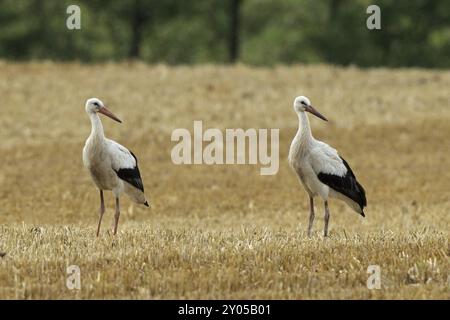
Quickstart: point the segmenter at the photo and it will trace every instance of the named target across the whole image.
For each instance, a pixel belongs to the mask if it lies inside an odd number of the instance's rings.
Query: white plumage
[[[299,119],[299,129],[291,144],[289,155],[289,162],[291,166],[297,174],[302,184],[309,195],[310,199],[310,214],[308,230],[308,235],[311,236],[312,229],[314,218],[314,197],[318,196],[322,198],[325,204],[325,219],[324,236],[328,235],[329,210],[328,203],[328,198],[336,198],[344,201],[354,210],[358,213],[364,216],[363,208],[367,205],[364,189],[358,182],[351,169],[343,158],[340,157],[337,151],[325,143],[317,140],[312,136],[308,118],[305,112],[309,112],[326,121],[328,120],[316,110],[311,104],[308,98],[302,96],[295,98],[294,105],[294,109],[298,115]]]
[[[97,232],[98,237],[102,219],[105,209],[104,205],[103,190],[111,190],[115,196],[116,200],[116,208],[114,230],[115,235],[117,232],[118,222],[120,214],[119,196],[124,192],[135,202],[148,206],[144,193],[144,189],[138,166],[136,157],[127,148],[112,140],[105,138],[102,123],[97,113],[101,113],[119,122],[121,122],[99,99],[95,98],[87,99],[86,106],[86,111],[91,121],[92,127],[91,133],[86,142],[83,152],[83,161],[84,165],[88,170],[94,182],[100,191],[100,214]]]

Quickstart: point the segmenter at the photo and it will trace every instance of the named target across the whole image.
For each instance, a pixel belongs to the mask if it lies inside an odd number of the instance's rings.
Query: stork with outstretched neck
[[[119,200],[120,196],[123,192],[128,195],[131,199],[137,203],[149,206],[144,194],[144,188],[137,163],[137,159],[133,153],[123,146],[116,142],[105,137],[102,123],[98,115],[99,113],[105,115],[114,120],[121,123],[121,120],[114,115],[103,103],[102,101],[96,98],[91,98],[86,101],[85,109],[90,119],[92,127],[91,133],[86,142],[83,152],[83,161],[84,165],[88,170],[100,193],[100,213],[97,230],[97,236],[99,235],[102,218],[105,210],[103,190],[111,190],[115,197],[115,216],[113,233],[116,234],[120,215],[120,205]]]
[[[339,155],[337,151],[325,143],[317,140],[312,136],[309,121],[306,112],[310,113],[325,121],[329,121],[315,109],[308,98],[303,96],[298,96],[294,101],[294,109],[298,116],[299,120],[299,128],[291,144],[289,154],[289,163],[296,173],[303,186],[309,195],[310,211],[308,230],[308,236],[311,237],[312,229],[315,215],[314,210],[314,197],[319,196],[324,202],[325,211],[324,220],[324,237],[328,236],[328,227],[330,215],[328,204],[328,198],[336,198],[342,200],[346,203],[355,211],[364,217],[365,215],[363,210],[367,203],[364,189],[358,181],[347,162]]]

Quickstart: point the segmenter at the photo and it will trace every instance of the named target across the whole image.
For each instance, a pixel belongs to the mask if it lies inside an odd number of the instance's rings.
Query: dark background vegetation
[[[16,60],[45,59],[60,61],[78,60],[83,62],[114,61],[137,59],[150,63],[189,64],[196,63],[222,63],[239,62],[256,65],[266,65],[298,63],[327,63],[343,65],[354,64],[361,66],[412,66],[442,68],[450,68],[450,0],[381,0],[206,0],[131,0],[127,1],[87,0],[0,0],[0,59]],[[71,3],[81,6],[81,30],[67,30],[66,25],[66,9]],[[371,3],[381,7],[381,30],[370,30],[366,28],[367,8]]]

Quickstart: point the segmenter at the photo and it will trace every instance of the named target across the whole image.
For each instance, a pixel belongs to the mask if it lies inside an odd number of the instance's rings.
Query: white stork
[[[91,98],[86,101],[85,109],[90,119],[92,127],[91,133],[86,142],[83,151],[83,161],[84,165],[89,171],[94,182],[100,191],[100,213],[97,231],[97,236],[99,235],[102,218],[105,210],[103,190],[112,190],[116,200],[114,231],[114,236],[117,232],[118,223],[120,214],[119,196],[124,192],[135,202],[149,206],[144,194],[144,188],[137,163],[137,159],[133,153],[123,146],[112,140],[105,138],[102,123],[97,113],[101,113],[120,123],[122,122],[104,105],[102,101],[96,98]]]
[[[291,166],[297,174],[306,191],[309,195],[310,205],[310,213],[308,231],[308,236],[311,237],[312,228],[314,219],[314,197],[318,196],[323,199],[325,208],[324,223],[324,236],[328,237],[328,224],[330,215],[328,205],[328,198],[336,198],[342,200],[350,206],[356,212],[365,217],[363,209],[367,204],[364,188],[359,183],[347,162],[339,156],[337,151],[325,143],[317,140],[312,136],[309,121],[305,111],[309,112],[323,120],[328,121],[325,117],[318,112],[311,104],[309,98],[302,96],[298,96],[294,101],[294,110],[298,114],[299,122],[299,128],[291,144],[289,154],[289,162]]]

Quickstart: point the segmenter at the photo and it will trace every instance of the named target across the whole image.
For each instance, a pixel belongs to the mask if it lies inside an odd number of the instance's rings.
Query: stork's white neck
[[[299,160],[306,156],[311,147],[314,139],[312,136],[308,118],[305,112],[299,112],[298,115],[299,121],[299,125],[298,130],[291,144],[289,152],[289,156],[288,158],[291,165],[295,168],[299,166]]]
[[[93,112],[92,113],[88,113],[91,123],[92,127],[91,131],[91,135],[93,138],[97,138],[104,139],[104,132],[103,128],[102,123],[97,113]]]
[[[299,139],[301,144],[309,144],[313,139],[310,126],[308,117],[304,111],[298,113],[299,122],[299,126],[296,139]]]

